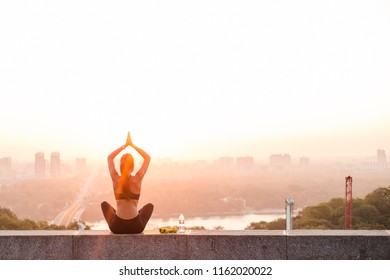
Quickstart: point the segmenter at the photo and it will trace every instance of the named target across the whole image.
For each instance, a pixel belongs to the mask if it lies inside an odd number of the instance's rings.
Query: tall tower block
[[[50,164],[51,170],[50,169],[51,174],[51,178],[59,178],[60,176],[61,161],[60,160],[60,153],[58,152],[53,152],[51,155],[51,160]]]
[[[345,202],[344,221],[344,228],[345,230],[349,230],[352,229],[352,178],[353,177],[349,176],[345,178],[346,182],[345,189]]]
[[[46,170],[46,164],[43,152],[39,152],[35,154],[35,176],[37,179],[41,179],[45,178]]]

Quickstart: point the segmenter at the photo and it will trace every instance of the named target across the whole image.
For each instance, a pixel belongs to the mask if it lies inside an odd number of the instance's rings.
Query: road
[[[85,209],[81,207],[81,202],[80,201],[73,203],[71,206],[64,210],[59,213],[54,220],[53,224],[58,225],[68,226],[73,220],[78,221],[80,217],[84,210]]]

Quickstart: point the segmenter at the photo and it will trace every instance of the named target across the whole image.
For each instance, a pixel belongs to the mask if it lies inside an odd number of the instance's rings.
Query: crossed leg
[[[154,205],[152,203],[148,203],[142,208],[137,212],[139,212],[139,216],[142,223],[144,227],[145,228],[152,214],[154,209]]]
[[[113,218],[116,214],[116,211],[108,202],[104,201],[101,204],[101,208],[106,221],[109,227],[111,226],[111,223]]]

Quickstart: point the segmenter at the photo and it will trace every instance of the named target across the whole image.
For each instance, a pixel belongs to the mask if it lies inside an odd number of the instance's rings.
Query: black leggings
[[[106,221],[111,231],[116,234],[134,234],[143,232],[152,214],[154,207],[151,203],[146,204],[143,208],[138,211],[138,215],[131,219],[123,219],[117,216],[115,210],[108,202],[104,201],[101,204],[102,211]]]

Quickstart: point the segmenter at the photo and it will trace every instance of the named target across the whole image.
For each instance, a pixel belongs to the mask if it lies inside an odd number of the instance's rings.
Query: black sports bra
[[[130,191],[130,185],[131,181],[127,179],[126,179],[121,189],[119,186],[119,181],[114,191],[115,198],[116,200],[123,199],[128,200],[132,199],[135,200],[139,200],[140,196],[140,194],[136,194]],[[117,190],[118,188],[118,192]]]
[[[114,192],[114,193],[116,200],[123,199],[128,200],[132,199],[137,200],[139,200],[140,194],[136,194],[131,192],[126,193],[122,192],[123,193],[118,193]]]

